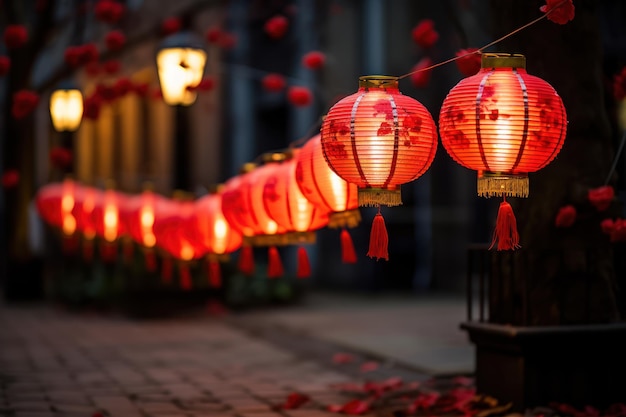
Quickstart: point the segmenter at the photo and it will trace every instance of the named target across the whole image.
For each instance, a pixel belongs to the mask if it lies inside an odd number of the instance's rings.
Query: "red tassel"
[[[125,263],[131,263],[133,258],[134,251],[134,247],[132,241],[126,241],[123,246],[123,259]]]
[[[83,250],[82,252],[84,260],[90,262],[93,260],[94,250],[94,242],[92,239],[88,239],[83,241]]]
[[[505,199],[500,204],[498,212],[495,231],[494,231],[492,243],[489,249],[492,249],[497,241],[497,250],[513,250],[520,248],[519,241],[519,235],[517,229],[515,216],[511,206]]]
[[[357,262],[356,252],[354,246],[352,239],[348,230],[344,228],[341,232],[340,237],[341,242],[342,260],[343,263],[353,264]]]
[[[275,246],[271,246],[268,251],[268,269],[267,274],[269,278],[278,278],[284,276],[284,269],[281,261],[279,252]]]
[[[379,212],[375,215],[372,226],[370,236],[369,248],[367,256],[372,258],[389,260],[388,251],[388,236],[383,216],[380,212],[380,206],[379,208]]]
[[[210,286],[214,288],[220,288],[222,285],[221,268],[219,262],[215,260],[210,260],[208,264],[208,268],[209,282]]]
[[[144,258],[146,270],[149,272],[155,272],[157,269],[157,265],[156,258],[154,250],[150,249],[151,248],[146,248],[144,251]]]
[[[180,285],[183,290],[188,291],[192,289],[192,280],[191,275],[188,264],[182,261],[179,265],[179,271]]]
[[[172,282],[173,270],[173,264],[172,259],[168,256],[164,256],[162,260],[161,270],[161,274],[162,282],[165,284],[169,284]]]
[[[115,243],[102,242],[100,249],[100,254],[103,261],[107,263],[114,263],[116,259],[117,255],[117,247]]]
[[[240,271],[246,275],[250,276],[254,274],[255,267],[254,263],[254,259],[253,248],[248,245],[244,245],[241,249],[239,257],[238,267]]]
[[[311,276],[311,268],[307,252],[305,248],[301,246],[298,249],[298,261],[296,277],[302,279],[307,278]]]

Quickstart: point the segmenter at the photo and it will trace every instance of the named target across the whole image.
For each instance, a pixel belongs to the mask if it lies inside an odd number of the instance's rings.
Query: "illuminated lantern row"
[[[296,179],[298,185],[305,198],[315,205],[330,213],[328,221],[328,228],[342,228],[341,235],[342,261],[346,263],[356,263],[356,255],[352,241],[347,229],[356,227],[361,219],[358,207],[358,193],[356,185],[347,182],[341,178],[330,169],[324,158],[320,135],[316,135],[305,143],[297,156]]]
[[[341,100],[332,107],[325,118],[321,130],[321,141],[324,155],[329,166],[339,177],[358,186],[358,201],[360,206],[375,206],[380,208],[372,227],[368,257],[388,259],[386,228],[380,210],[381,205],[396,206],[401,204],[400,185],[415,180],[428,169],[434,158],[438,141],[436,128],[431,115],[421,103],[400,93],[398,86],[398,78],[385,76],[367,76],[359,78],[359,88],[357,92]]]
[[[528,74],[525,69],[525,57],[521,55],[483,54],[481,70],[475,75],[461,80],[450,92],[443,103],[440,115],[439,126],[442,143],[449,154],[460,165],[478,172],[478,196],[502,196],[492,247],[497,244],[498,251],[519,248],[519,238],[512,208],[506,201],[506,196],[527,197],[529,192],[528,173],[537,171],[552,161],[560,151],[565,138],[567,121],[564,106],[556,91],[544,80]]]

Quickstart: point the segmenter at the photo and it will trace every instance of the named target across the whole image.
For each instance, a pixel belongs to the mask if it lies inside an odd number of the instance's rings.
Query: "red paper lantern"
[[[320,135],[317,135],[306,142],[297,156],[296,179],[302,193],[311,203],[330,212],[328,227],[333,228],[341,227],[342,259],[344,263],[356,263],[356,256],[352,240],[345,227],[353,228],[357,226],[362,218],[358,209],[358,191],[356,185],[347,182],[341,178],[330,169],[324,158]]]
[[[341,100],[330,109],[323,123],[321,131],[321,141],[326,160],[332,170],[345,180],[358,185],[360,206],[401,205],[400,185],[416,179],[428,169],[435,155],[437,144],[437,131],[431,115],[421,103],[399,93],[397,77],[377,76],[368,76],[359,78],[359,91]],[[382,216],[378,214],[374,220],[368,256],[388,259],[386,230]]]
[[[38,211],[45,222],[58,229],[62,232],[63,240],[63,248],[65,252],[73,252],[77,242],[74,235],[77,229],[77,223],[73,214],[73,210],[75,205],[75,195],[76,185],[72,179],[67,179],[60,183],[55,183],[42,187],[38,192],[36,196],[36,204]]]
[[[180,284],[183,290],[190,290],[192,286],[192,280],[189,268],[190,262],[203,256],[206,252],[194,222],[195,207],[193,201],[167,200],[157,205],[153,228],[157,246],[164,250],[168,255],[178,260]],[[168,265],[169,259],[164,258],[163,277],[166,281],[172,278],[167,270],[172,267]]]
[[[440,115],[439,126],[442,143],[452,158],[464,167],[478,171],[478,195],[487,197],[496,196],[510,196],[527,197],[529,192],[528,173],[541,169],[554,159],[562,147],[565,137],[567,123],[565,109],[556,91],[544,80],[528,74],[525,69],[525,57],[521,55],[483,54],[481,71],[477,74],[461,80],[450,92],[443,103]],[[498,250],[513,249],[519,246],[515,218],[509,204],[504,201],[501,205],[493,244],[498,241]]]
[[[92,187],[78,186],[76,190],[76,195],[74,208],[72,212],[77,222],[77,228],[82,234],[83,238],[82,245],[84,259],[90,261],[93,257],[93,243],[96,233],[93,212],[95,208],[96,201],[101,198],[101,191]]]
[[[239,249],[242,243],[242,237],[241,233],[231,226],[227,221],[222,211],[222,193],[215,193],[200,198],[196,203],[196,225],[203,245],[208,254],[208,260],[209,282],[214,287],[221,287],[221,275],[219,261],[227,255]]]
[[[329,210],[315,205],[306,199],[299,187],[296,178],[297,159],[289,159],[276,167],[265,183],[263,191],[264,204],[268,212],[278,225],[282,227],[287,231],[286,238],[286,244],[305,243],[315,243],[315,236],[314,231],[327,225]],[[303,246],[299,248],[297,278],[307,278],[310,274],[310,268],[307,255]],[[292,152],[298,154],[298,149]]]

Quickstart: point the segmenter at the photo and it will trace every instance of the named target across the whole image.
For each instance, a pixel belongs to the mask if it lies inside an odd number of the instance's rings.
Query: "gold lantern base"
[[[368,206],[373,207],[382,205],[385,206],[395,206],[402,205],[401,194],[400,188],[393,190],[377,188],[358,188],[358,200],[359,206]]]
[[[350,210],[339,212],[330,213],[328,227],[333,229],[338,228],[342,228],[346,227],[351,228],[357,227],[361,220],[360,210],[356,209],[354,210]]]
[[[527,174],[512,174],[488,172],[483,172],[478,174],[477,185],[477,192],[479,196],[488,197],[499,196],[528,197],[529,193],[529,182]]]
[[[290,232],[286,233],[271,235],[260,235],[244,237],[244,244],[257,247],[282,246],[301,244],[314,244],[316,241],[316,236],[315,232]]]

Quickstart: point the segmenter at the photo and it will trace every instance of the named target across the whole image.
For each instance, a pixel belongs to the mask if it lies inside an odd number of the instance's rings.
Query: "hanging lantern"
[[[73,213],[76,220],[77,228],[82,233],[82,246],[83,258],[88,261],[93,260],[93,245],[96,234],[93,212],[97,200],[101,198],[101,191],[92,187],[82,186],[78,186],[76,192],[76,198]]]
[[[259,167],[253,164],[247,164],[243,167],[245,172],[229,180],[225,185],[223,193],[222,210],[228,222],[243,235],[244,239],[239,261],[239,269],[250,276],[254,271],[254,265],[252,254],[252,246],[269,246],[269,257],[268,274],[271,278],[282,276],[283,272],[282,266],[276,245],[284,243],[284,235],[285,229],[281,227],[272,219],[264,206],[263,195],[264,185],[268,177],[272,172],[284,158],[284,154],[277,153],[264,155],[265,164]]]
[[[157,267],[154,249],[156,243],[156,239],[153,229],[155,217],[156,206],[165,199],[154,193],[150,189],[146,189],[139,195],[135,196],[128,201],[127,206],[127,212],[125,215],[125,228],[127,232],[134,241],[142,247],[144,255],[146,269],[151,272],[155,271]]]
[[[116,261],[117,253],[117,240],[122,234],[123,230],[119,210],[119,194],[113,189],[111,184],[108,184],[106,190],[98,195],[99,198],[95,201],[95,206],[92,213],[96,234],[100,239],[100,254],[104,262],[112,263]]]
[[[188,106],[195,102],[197,94],[192,88],[202,81],[207,55],[204,50],[202,41],[189,32],[179,32],[166,38],[161,45],[157,54],[157,67],[163,99],[168,105],[181,105]]]
[[[358,193],[356,185],[347,182],[341,178],[330,169],[324,158],[320,134],[308,140],[297,155],[296,180],[304,197],[315,205],[330,213],[328,225],[329,228],[342,228],[341,235],[342,261],[346,263],[356,263],[356,255],[351,237],[346,228],[356,227],[362,218],[358,209]]]
[[[316,236],[314,231],[328,224],[328,210],[312,204],[302,193],[296,181],[296,170],[297,160],[289,157],[292,155],[285,155],[289,159],[277,166],[265,182],[263,192],[264,205],[272,218],[287,231],[285,244],[315,243]],[[305,278],[310,276],[310,268],[307,254],[305,248],[301,246],[298,249],[298,259],[297,278]],[[296,157],[300,150],[293,150],[292,152]]]
[[[194,222],[194,201],[182,201],[178,199],[169,200],[165,203],[157,205],[153,229],[156,240],[156,245],[162,249],[170,256],[178,260],[178,267],[181,289],[186,290],[192,289],[192,281],[190,267],[191,262],[203,256],[206,251],[199,236],[197,228]],[[169,257],[164,257],[163,278],[166,282],[171,279],[171,266]]]
[[[378,206],[379,212],[374,219],[368,256],[387,259],[387,235],[383,219],[380,213],[380,205],[396,206],[401,204],[400,185],[416,179],[428,169],[435,155],[437,144],[437,131],[431,115],[421,103],[400,93],[398,87],[398,78],[385,76],[368,76],[359,78],[359,89],[356,93],[342,99],[331,108],[322,125],[321,138],[324,155],[330,168],[343,179],[358,186],[358,196],[359,206]]]
[[[50,103],[50,112],[53,125],[55,129],[60,132],[67,131],[73,131],[77,130],[81,122],[83,114],[83,97],[81,91],[76,88],[72,88],[68,85],[64,85],[51,94]]]
[[[500,206],[492,247],[497,243],[497,250],[515,249],[520,246],[514,214],[510,205],[505,201],[506,196],[527,197],[529,193],[528,173],[537,171],[552,161],[559,152],[565,139],[567,120],[564,106],[556,91],[545,81],[526,72],[524,55],[482,54],[482,69],[475,75],[461,80],[450,92],[443,103],[440,115],[439,126],[442,142],[449,155],[460,165],[478,172],[477,190],[480,197],[503,196],[503,201]]]
[[[73,253],[78,243],[75,233],[77,229],[77,223],[73,214],[73,210],[75,205],[75,195],[76,185],[72,179],[66,179],[61,183],[55,183],[42,187],[38,192],[36,196],[36,204],[38,211],[45,222],[58,229],[62,232],[63,249],[65,253]]]
[[[196,227],[201,237],[203,246],[208,253],[208,275],[211,286],[216,287],[221,287],[221,281],[220,260],[227,260],[228,255],[238,249],[242,243],[242,237],[241,233],[231,226],[227,221],[222,211],[222,195],[219,191],[205,196],[197,200],[195,207]]]

